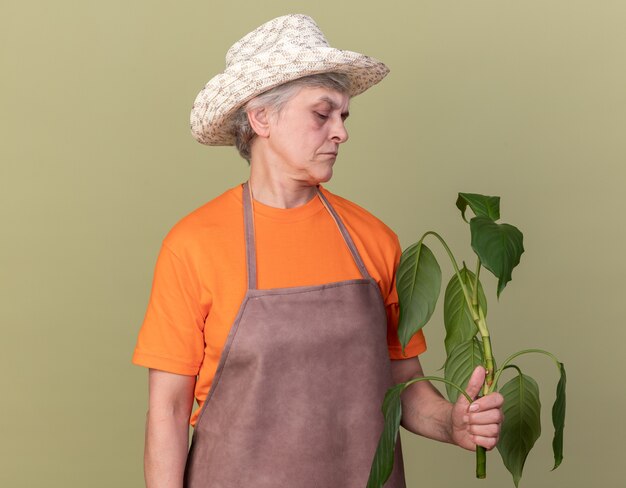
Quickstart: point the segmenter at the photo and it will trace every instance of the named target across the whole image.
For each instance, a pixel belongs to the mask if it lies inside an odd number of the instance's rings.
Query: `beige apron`
[[[383,428],[382,401],[387,388],[391,386],[391,372],[386,340],[387,318],[379,288],[368,272],[345,226],[319,189],[318,195],[334,219],[361,273],[363,278],[313,286],[257,290],[256,259],[252,204],[247,182],[243,191],[248,280],[248,288],[226,343],[212,384],[195,427],[185,473],[185,488],[328,488],[365,488],[378,439]],[[398,444],[394,472],[385,487],[400,488],[405,487],[400,448]]]

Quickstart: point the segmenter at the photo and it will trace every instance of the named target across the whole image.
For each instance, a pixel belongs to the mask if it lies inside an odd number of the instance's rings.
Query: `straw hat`
[[[375,59],[358,53],[332,48],[314,21],[306,15],[294,14],[276,18],[262,25],[235,43],[226,53],[226,67],[224,71],[211,79],[197,96],[190,117],[192,134],[200,142],[207,145],[235,145],[235,140],[232,128],[232,117],[238,108],[254,97],[272,88],[292,80],[317,73],[332,72],[343,73],[349,77],[351,83],[350,96],[358,95],[384,78],[389,71],[386,65]]]

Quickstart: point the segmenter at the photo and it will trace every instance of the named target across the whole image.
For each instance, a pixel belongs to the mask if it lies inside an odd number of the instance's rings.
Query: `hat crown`
[[[267,22],[248,34],[231,46],[226,55],[226,68],[268,51],[274,51],[280,48],[297,49],[314,49],[322,47],[329,47],[328,41],[315,22],[311,17],[301,14],[293,14],[279,17]]]

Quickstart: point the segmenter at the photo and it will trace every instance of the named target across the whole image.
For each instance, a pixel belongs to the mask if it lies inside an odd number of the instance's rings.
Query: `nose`
[[[343,143],[347,141],[349,137],[347,130],[345,127],[345,123],[343,119],[339,118],[333,125],[331,132],[331,138],[335,143],[339,144]]]

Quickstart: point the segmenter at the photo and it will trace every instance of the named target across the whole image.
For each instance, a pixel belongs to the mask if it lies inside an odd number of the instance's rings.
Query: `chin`
[[[330,181],[333,175],[333,171],[331,167],[331,169],[325,173],[321,175],[316,175],[312,178],[315,182],[314,184],[316,185]]]

